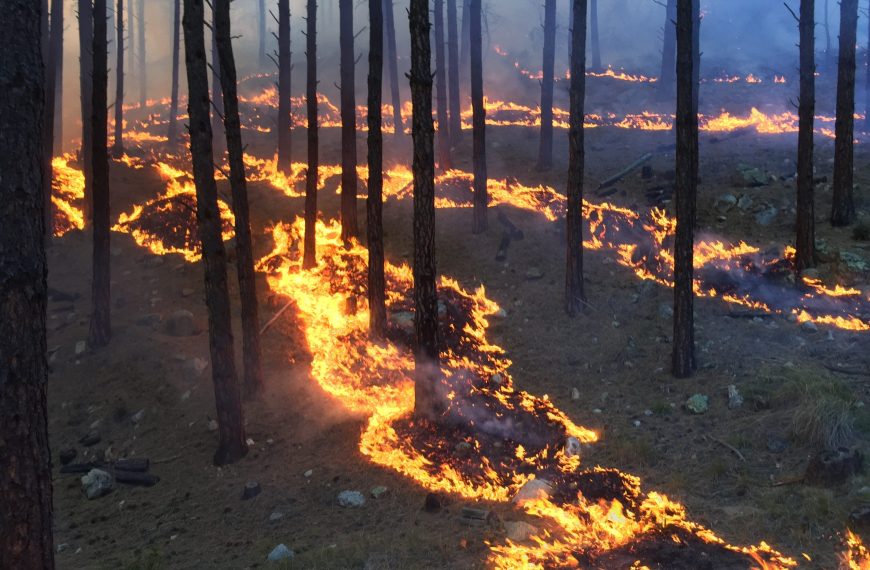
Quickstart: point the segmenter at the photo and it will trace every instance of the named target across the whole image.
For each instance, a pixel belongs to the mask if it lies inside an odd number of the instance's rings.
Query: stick
[[[725,447],[737,455],[740,460],[745,462],[746,460],[742,453],[737,449],[729,444],[712,436],[706,436],[711,440]]]
[[[645,154],[618,173],[601,183],[598,188],[600,190],[609,187],[623,179],[623,178],[649,161],[653,157],[652,153],[645,153]]]
[[[261,329],[260,332],[261,335],[265,333],[271,326],[291,305],[294,302],[291,300],[280,309]]]

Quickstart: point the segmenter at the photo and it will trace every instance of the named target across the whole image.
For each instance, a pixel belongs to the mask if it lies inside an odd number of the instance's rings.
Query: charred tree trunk
[[[543,73],[541,84],[541,123],[538,162],[537,166],[539,170],[546,171],[553,167],[553,110],[554,76],[556,41],[556,0],[545,0],[544,24]]]
[[[358,235],[357,208],[357,171],[355,80],[354,34],[353,25],[353,0],[339,0],[340,35],[341,119],[342,166],[341,183],[341,209],[342,239],[346,244]]]
[[[692,69],[692,82],[694,86],[693,93],[692,106],[693,114],[697,116],[699,112],[700,80],[701,59],[700,44],[700,35],[701,17],[700,0],[693,0],[692,8],[694,20],[693,24],[692,47],[693,68]]]
[[[178,104],[180,61],[180,27],[181,21],[180,4],[180,0],[174,0],[173,15],[172,71],[171,90],[169,117],[168,146],[172,147],[177,143],[178,135],[177,118]]]
[[[584,128],[587,10],[587,0],[571,0],[573,8],[571,26],[572,43],[571,47],[569,131],[569,158],[566,213],[566,245],[567,249],[565,303],[566,314],[574,316],[583,311],[586,298],[585,294],[583,270],[583,197],[585,152],[584,145]]]
[[[599,71],[602,69],[602,64],[600,46],[599,29],[598,8],[598,4],[597,0],[590,0],[590,30],[591,36],[592,66],[594,70]]]
[[[5,34],[0,59],[0,132],[8,134],[0,137],[0,241],[0,337],[0,495],[0,518],[3,528],[0,538],[0,568],[53,568],[52,509],[51,463],[49,449],[46,393],[47,369],[46,316],[47,300],[44,197],[42,174],[44,159],[44,71],[40,43],[40,18],[43,7],[37,2],[22,0],[6,2],[0,16],[0,26]]]
[[[434,0],[434,25],[436,69],[435,73],[438,131],[438,160],[439,166],[443,171],[451,168],[450,144],[451,136],[448,116],[446,59],[445,48],[444,23],[444,5],[443,0]]]
[[[230,170],[230,182],[235,222],[236,255],[240,297],[243,340],[244,385],[248,396],[261,392],[264,384],[261,361],[260,326],[259,322],[250,219],[237,90],[237,76],[231,38],[230,0],[213,0],[215,8],[215,31],[221,70],[221,84],[225,110],[224,119]]]
[[[368,248],[368,289],[370,335],[376,339],[384,339],[386,331],[384,256],[382,213],[383,163],[382,107],[383,46],[384,42],[383,19],[383,3],[379,0],[369,1],[369,27],[370,31],[367,115],[368,136],[367,140],[368,154],[367,238]]]
[[[457,146],[462,138],[462,127],[460,87],[459,50],[459,40],[457,14],[457,0],[447,0],[448,71],[448,94],[451,146]]]
[[[258,0],[258,59],[260,68],[263,69],[267,66],[266,39],[266,11],[265,0]]]
[[[865,111],[864,132],[870,132],[870,17],[868,17],[868,44],[866,50],[866,63],[865,86]]]
[[[137,35],[138,43],[138,47],[137,54],[138,58],[139,76],[140,102],[141,107],[144,108],[147,103],[147,76],[146,53],[145,20],[145,0],[139,0],[137,17],[138,31]]]
[[[109,171],[107,141],[107,120],[108,46],[107,37],[106,0],[95,0],[93,7],[94,12],[93,59],[93,89],[91,113],[92,121],[93,222],[92,303],[88,342],[91,347],[102,347],[109,343],[111,335],[110,302],[110,236]]]
[[[663,40],[662,59],[660,77],[659,94],[662,99],[672,99],[674,94],[675,84],[676,79],[675,75],[676,69],[676,29],[675,25],[676,15],[676,0],[667,0],[665,15],[665,21],[663,31]]]
[[[83,175],[85,184],[84,193],[84,217],[86,225],[92,221],[93,202],[92,190],[93,186],[92,159],[92,119],[91,115],[93,87],[93,75],[92,71],[93,59],[92,51],[93,37],[93,5],[91,0],[78,0],[79,36],[80,57],[79,64],[79,69],[82,133],[81,160],[83,167]]]
[[[207,67],[205,53],[203,0],[184,0],[183,26],[185,41],[185,60],[189,90],[188,105],[192,164],[197,197],[197,216],[205,273],[206,302],[209,316],[209,343],[217,414],[219,443],[213,460],[216,465],[232,463],[245,456],[247,448],[239,387],[236,372],[227,277],[227,260],[221,232],[221,221],[217,199],[217,188],[214,175]]]
[[[463,5],[460,44],[460,83],[461,97],[464,101],[469,95],[470,65],[470,52],[471,34],[470,30],[471,10],[471,0],[463,0]]]
[[[136,68],[138,60],[136,46],[137,48],[136,27],[134,24],[135,13],[134,8],[134,0],[127,0],[128,38],[128,53],[127,68],[132,76],[133,73]]]
[[[673,375],[678,378],[690,377],[695,367],[693,307],[693,255],[698,169],[698,122],[697,111],[694,107],[695,92],[698,88],[695,77],[694,39],[698,5],[696,0],[677,0],[677,42],[676,169],[675,189],[677,225],[674,247],[674,300]]]
[[[45,101],[44,116],[45,124],[43,132],[45,152],[41,155],[43,159],[43,174],[42,178],[44,207],[43,212],[46,217],[47,237],[52,236],[53,220],[53,211],[51,198],[53,177],[52,162],[53,157],[55,116],[57,101],[58,62],[62,60],[63,14],[63,0],[51,0],[51,20],[48,32],[47,59],[45,65],[45,75],[46,79],[44,89]]]
[[[814,265],[814,219],[813,149],[815,98],[815,39],[814,35],[815,21],[815,0],[801,0],[799,25],[800,39],[800,76],[799,123],[797,169],[797,205],[795,270],[799,272]]]
[[[482,55],[481,0],[470,0],[471,72],[471,93],[473,113],[473,168],[474,180],[473,233],[478,234],[484,232],[488,228],[487,217],[488,198],[487,189],[486,142],[485,123],[486,111],[484,105],[482,68]]]
[[[414,286],[416,343],[415,350],[415,416],[435,419],[443,409],[436,387],[438,379],[439,364],[435,245],[434,127],[432,117],[432,88],[429,10],[427,0],[411,0],[409,14],[411,45],[411,67],[410,80],[413,108],[412,128],[413,142],[414,212],[413,218],[414,236]]]
[[[213,137],[213,152],[216,156],[216,160],[220,160],[226,149],[225,140],[225,133],[223,125],[224,106],[221,85],[221,69],[216,40],[214,20],[214,4],[209,4],[212,6],[211,45],[211,60],[212,82],[211,90],[212,104],[212,114],[211,121]]]
[[[393,0],[383,0],[384,22],[386,41],[386,47],[387,57],[390,79],[391,101],[393,109],[393,115],[394,131],[396,135],[401,135],[404,131],[404,127],[401,112],[402,105],[399,84],[398,59]]]
[[[318,176],[319,160],[317,82],[316,23],[317,4],[316,0],[307,0],[306,43],[307,78],[306,83],[307,127],[307,145],[308,163],[306,175],[304,245],[303,268],[313,268],[316,264],[316,233]]]
[[[292,104],[291,100],[292,76],[291,25],[289,0],[278,0],[278,67],[279,71],[278,86],[278,118],[277,122],[278,138],[277,166],[280,171],[287,175],[291,174],[292,160]]]
[[[65,20],[64,15],[63,4],[61,1],[61,10],[58,11],[58,27],[59,37],[57,38],[58,52],[60,54],[55,61],[55,101],[53,134],[53,153],[63,153],[63,90],[64,38],[64,25]],[[54,29],[54,21],[52,21],[52,29]],[[51,17],[54,19],[54,12]]]
[[[124,36],[123,0],[117,0],[116,11],[116,87],[114,111],[115,111],[115,116],[113,152],[115,156],[120,156],[124,153],[123,138],[123,113],[124,91],[124,47],[125,43]]]
[[[854,169],[854,121],[855,99],[856,44],[858,10],[858,0],[841,0],[841,8],[838,73],[833,184],[833,201],[831,223],[835,226],[846,226],[855,221],[855,209],[853,197]]]

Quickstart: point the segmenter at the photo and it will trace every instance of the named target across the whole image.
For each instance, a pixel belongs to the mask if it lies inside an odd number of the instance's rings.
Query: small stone
[[[643,412],[645,416],[650,417],[654,415],[654,413],[652,410],[648,409],[647,409]]]
[[[591,411],[595,414],[601,414],[602,412],[603,411],[599,408],[596,408]]]
[[[77,450],[72,447],[66,447],[61,450],[59,454],[59,458],[61,465],[66,465],[72,462],[76,458],[77,454]]]
[[[139,424],[144,418],[145,413],[145,409],[142,409],[137,412],[131,416],[131,421],[135,424]]]
[[[535,526],[523,521],[507,521],[504,523],[506,534],[506,538],[514,542],[522,542],[530,539],[531,537],[536,535],[539,529]]]
[[[575,401],[580,399],[580,392],[578,388],[574,387],[571,392],[571,399]]]
[[[180,397],[181,402],[182,401],[186,401],[190,398],[191,394],[191,392],[190,390],[186,390]]]
[[[566,440],[564,451],[567,457],[572,457],[579,456],[581,451],[581,444],[579,440],[575,437],[569,436]]]
[[[386,486],[377,486],[372,488],[370,492],[371,497],[375,499],[379,499],[386,495],[390,491]]]
[[[531,500],[549,498],[552,494],[553,489],[551,484],[548,480],[536,478],[529,481],[521,487],[511,501],[518,506],[521,506],[525,503]]]
[[[174,312],[167,320],[165,327],[166,331],[170,336],[181,337],[193,336],[199,332],[193,315],[190,311],[182,309]]]
[[[501,386],[504,380],[502,375],[499,373],[497,373],[490,377],[490,381],[496,385],[497,386]]]
[[[706,395],[700,394],[696,394],[687,399],[685,405],[686,409],[695,414],[703,414],[708,410],[709,404],[709,399]]]
[[[285,517],[284,513],[277,511],[275,511],[270,514],[269,519],[270,522],[277,522],[283,520]]]
[[[209,420],[209,421],[207,425],[208,429],[208,431],[212,432],[217,431],[219,427],[218,422],[214,419]]]
[[[714,207],[721,213],[725,213],[731,210],[738,203],[738,199],[732,194],[725,194],[718,197],[715,202]]]
[[[267,558],[268,562],[279,562],[284,560],[288,560],[294,558],[295,553],[284,544],[279,544],[271,551]]]
[[[200,376],[204,370],[208,367],[208,361],[199,357],[195,357],[185,361],[185,368],[193,372],[196,376]]]
[[[313,470],[309,469],[303,473],[304,477],[309,478],[313,475]]]
[[[742,195],[739,199],[737,203],[737,207],[742,210],[747,210],[752,207],[753,203],[752,198],[747,195]]]
[[[92,430],[82,437],[79,441],[83,446],[88,447],[95,445],[101,441],[101,436],[99,432],[95,430]]]
[[[491,315],[490,316],[494,318],[503,319],[507,318],[508,314],[505,309],[501,308],[497,308],[499,309]]]
[[[248,500],[253,498],[257,496],[261,493],[261,486],[258,482],[254,481],[250,481],[245,484],[241,498],[241,500]]]
[[[544,272],[538,267],[533,266],[529,268],[526,272],[526,278],[529,280],[538,280],[544,278]]]
[[[108,472],[98,469],[91,469],[88,473],[81,478],[82,489],[86,496],[90,500],[95,499],[103,496],[111,492],[114,487],[114,479]]]
[[[194,289],[190,288],[183,288],[181,293],[183,297],[188,297],[192,295],[195,291]]]
[[[84,353],[86,350],[86,341],[82,340],[76,342],[75,347],[75,355],[79,355]]]
[[[743,397],[739,393],[735,385],[729,385],[727,389],[728,397],[728,405],[729,409],[736,409],[740,408],[743,404]]]
[[[633,422],[633,426],[637,428],[639,428],[641,425],[641,421],[639,420],[634,420]]]
[[[337,499],[339,506],[346,508],[355,508],[362,507],[365,503],[365,498],[361,492],[357,491],[346,490],[341,492],[340,492]]]
[[[56,550],[59,553],[63,552],[69,549],[70,545],[66,543],[62,543],[57,545]]]
[[[809,333],[814,333],[818,331],[818,327],[814,322],[810,321],[806,321],[801,324],[801,328],[804,332]]]
[[[755,219],[758,224],[762,226],[768,226],[772,224],[775,220],[778,214],[778,210],[772,206],[769,206],[764,209],[756,214]]]

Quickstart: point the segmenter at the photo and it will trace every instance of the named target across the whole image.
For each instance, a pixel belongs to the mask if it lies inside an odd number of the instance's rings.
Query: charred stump
[[[815,92],[815,54],[814,50],[815,4],[814,0],[801,0],[799,24],[800,34],[800,76],[799,121],[797,170],[797,205],[795,270],[799,272],[814,265],[814,250],[815,246],[814,227],[815,216],[814,209],[814,190],[813,171]]]
[[[582,311],[585,300],[583,269],[583,237],[582,232],[583,220],[582,209],[585,153],[584,146],[584,121],[587,11],[586,0],[572,0],[572,11],[571,32],[572,33],[569,126],[569,158],[566,211],[566,246],[567,250],[566,271],[565,308],[568,315],[573,316]]]
[[[553,158],[553,112],[554,76],[556,41],[556,0],[546,0],[544,10],[543,74],[541,84],[541,120],[538,162],[537,166],[539,170],[545,171],[552,168]]]
[[[342,238],[345,243],[358,235],[357,210],[357,168],[356,125],[354,36],[353,23],[353,0],[339,0],[340,34],[340,71],[341,81],[340,98],[342,163],[341,182],[341,214]]]
[[[303,268],[313,268],[316,264],[316,232],[318,175],[319,161],[318,126],[317,80],[316,28],[317,0],[307,0],[306,39],[306,60],[307,68],[306,91],[307,123],[307,159],[304,225],[304,239]]]
[[[367,160],[369,176],[368,181],[367,212],[368,279],[369,324],[371,336],[376,339],[384,338],[386,331],[386,312],[382,210],[383,166],[382,107],[383,65],[383,3],[376,0],[369,2],[369,27],[370,31],[367,114],[368,135],[367,139],[368,155]]]
[[[835,226],[846,226],[855,221],[855,209],[853,195],[854,173],[854,121],[855,99],[856,44],[858,10],[858,0],[841,0],[840,7],[840,21],[839,52],[835,136],[834,166],[833,179],[833,198],[831,222]]]
[[[482,65],[482,43],[481,0],[470,0],[471,72],[471,95],[473,111],[473,187],[474,191],[473,220],[472,230],[474,234],[484,233],[488,229],[487,212],[488,203],[487,186],[486,139],[485,124],[486,112],[484,104]]]

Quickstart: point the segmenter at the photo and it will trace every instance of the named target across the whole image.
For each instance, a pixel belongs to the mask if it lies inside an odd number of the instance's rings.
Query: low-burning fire
[[[84,225],[84,214],[81,204],[84,200],[85,184],[83,172],[69,164],[75,160],[72,155],[68,153],[53,158],[52,163],[53,176],[52,187],[52,204],[54,212],[54,226],[52,230],[54,236],[62,236],[69,231],[76,229],[82,229]]]

